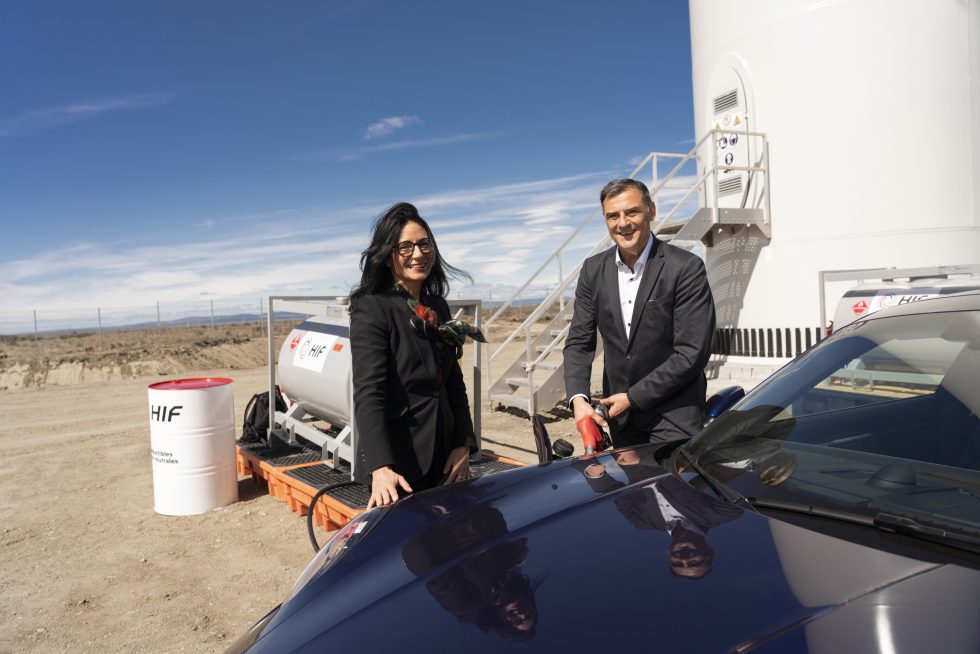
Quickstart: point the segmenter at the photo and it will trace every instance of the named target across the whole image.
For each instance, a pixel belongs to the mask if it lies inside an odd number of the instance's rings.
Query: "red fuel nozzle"
[[[576,422],[576,426],[582,437],[586,455],[596,454],[604,449],[604,438],[601,429],[591,416],[586,416]]]

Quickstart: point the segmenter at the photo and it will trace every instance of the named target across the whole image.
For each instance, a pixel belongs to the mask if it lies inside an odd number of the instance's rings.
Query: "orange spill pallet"
[[[287,503],[291,511],[303,516],[307,514],[310,502],[319,489],[334,483],[349,482],[350,476],[347,470],[335,470],[322,463],[309,465],[274,469],[271,476],[276,485],[286,487]],[[365,510],[370,494],[369,487],[351,483],[327,492],[319,498],[313,509],[313,522],[328,531],[338,529]],[[471,470],[474,476],[482,476],[527,465],[519,461],[481,452],[471,459]]]
[[[275,449],[237,444],[236,449],[236,461],[238,474],[244,476],[251,476],[255,482],[266,486],[269,493],[281,501],[288,501],[288,489],[272,473],[277,470],[286,470],[299,467],[312,466],[321,462],[321,454],[305,448],[292,446]]]
[[[291,511],[303,516],[307,514],[309,505],[314,495],[322,488],[330,484],[350,482],[350,473],[346,470],[335,470],[322,462],[316,465],[286,470],[278,469],[273,474],[276,482],[286,488],[287,497],[286,501]],[[351,483],[329,492],[320,497],[313,509],[313,522],[328,531],[338,529],[354,517],[364,511],[370,496],[369,489],[362,485]]]

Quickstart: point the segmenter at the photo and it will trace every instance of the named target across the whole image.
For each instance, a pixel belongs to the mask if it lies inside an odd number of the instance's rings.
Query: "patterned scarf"
[[[452,347],[456,358],[461,359],[463,352],[463,347],[468,337],[483,344],[487,341],[481,330],[461,320],[453,319],[440,323],[435,310],[417,301],[399,284],[395,284],[395,289],[406,297],[407,304],[412,313],[410,323],[417,333],[433,342],[440,351],[444,351],[447,346]]]

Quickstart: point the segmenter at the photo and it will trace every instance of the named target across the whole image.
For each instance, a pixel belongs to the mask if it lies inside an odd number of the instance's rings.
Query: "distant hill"
[[[204,316],[189,316],[163,321],[158,324],[155,320],[102,327],[103,333],[134,330],[151,330],[208,326],[212,325],[212,319],[210,315]],[[225,315],[214,315],[213,325],[225,325],[257,323],[261,320],[264,324],[267,318],[265,314],[260,315],[247,313]],[[67,327],[37,331],[40,336],[58,336],[70,334],[84,334],[95,333],[99,331],[98,327],[88,326],[84,327]],[[297,321],[307,317],[303,314],[282,311],[275,314],[275,321]],[[32,336],[32,332],[23,332],[19,334],[10,334],[10,336]]]

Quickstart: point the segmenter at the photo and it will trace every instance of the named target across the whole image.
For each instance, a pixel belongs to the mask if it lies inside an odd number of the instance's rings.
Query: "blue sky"
[[[524,279],[542,257],[596,207],[598,189],[650,150],[687,151],[693,132],[687,2],[358,2],[0,2],[0,288],[0,321],[18,312],[175,305],[210,298],[256,297],[274,292],[341,293],[358,279],[357,261],[376,213],[401,199],[419,204],[450,262],[471,272],[477,286],[460,294],[499,297]]]

